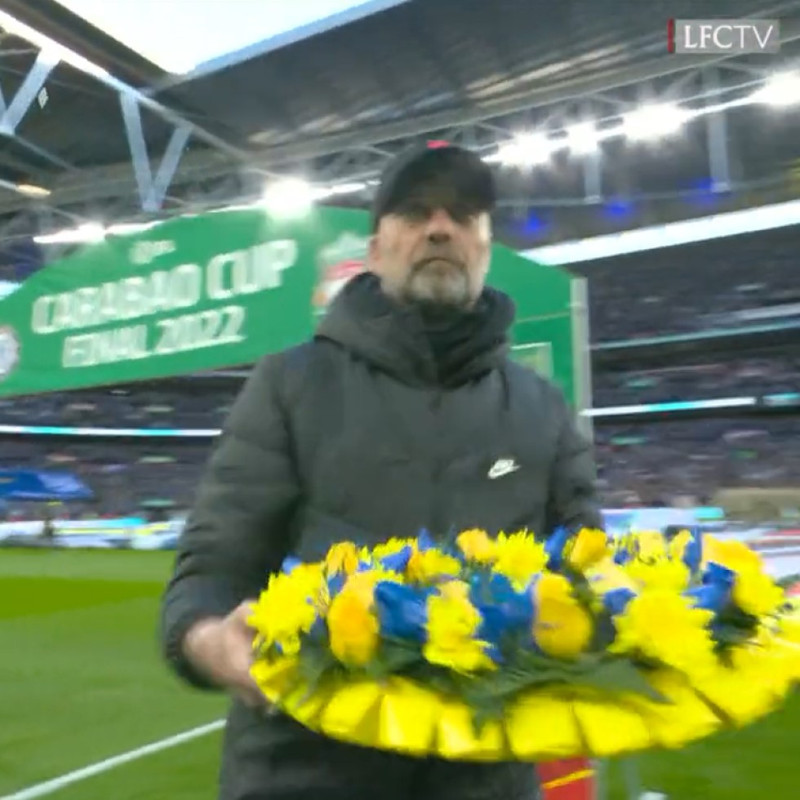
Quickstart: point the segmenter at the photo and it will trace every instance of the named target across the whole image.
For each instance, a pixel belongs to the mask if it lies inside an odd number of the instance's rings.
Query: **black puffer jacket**
[[[423,526],[437,536],[469,527],[511,531],[525,527],[546,537],[556,526],[599,525],[591,450],[577,434],[562,395],[537,375],[507,360],[507,332],[514,314],[509,298],[487,289],[473,313],[435,318],[398,307],[383,295],[374,276],[365,275],[351,281],[336,300],[313,342],[264,359],[256,368],[233,408],[209,465],[181,540],[175,570],[163,604],[163,633],[167,658],[187,680],[203,685],[180,654],[180,641],[191,623],[205,616],[226,614],[243,600],[255,596],[288,553],[310,560],[322,556],[332,542],[347,539],[366,545],[394,536],[415,536]],[[234,702],[229,719],[222,769],[221,800],[312,798],[360,800],[384,795],[402,800],[418,797],[526,800],[534,796],[531,767],[515,765],[463,765],[407,759],[337,744],[312,734],[283,716],[264,717]]]

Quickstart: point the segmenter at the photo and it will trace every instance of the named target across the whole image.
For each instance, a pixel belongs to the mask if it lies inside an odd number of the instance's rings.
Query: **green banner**
[[[266,353],[293,345],[311,336],[317,318],[344,283],[364,268],[369,236],[369,217],[364,211],[322,207],[300,221],[277,221],[258,208],[220,211],[166,221],[134,234],[111,236],[37,272],[0,303],[0,396],[40,393],[152,379],[252,363]],[[573,346],[570,322],[570,275],[560,270],[539,265],[496,245],[489,282],[510,293],[518,305],[517,344],[546,343],[547,357],[537,356],[538,369],[548,369],[573,400]],[[533,348],[522,348],[518,357],[529,360]]]

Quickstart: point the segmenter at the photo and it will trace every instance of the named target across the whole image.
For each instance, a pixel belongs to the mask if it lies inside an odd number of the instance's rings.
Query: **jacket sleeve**
[[[179,542],[173,574],[167,586],[162,602],[161,637],[166,658],[180,676],[196,686],[210,688],[205,680],[192,669],[182,652],[183,638],[190,627],[200,619],[226,615],[245,599],[257,596],[265,584],[269,573],[278,569],[290,547],[288,526],[300,491],[292,462],[290,441],[285,412],[279,400],[281,355],[267,356],[258,364],[235,402],[207,466]]]
[[[546,529],[548,535],[561,526],[574,531],[583,527],[603,528],[603,519],[599,505],[596,482],[596,470],[592,445],[578,430],[573,413],[560,392],[554,388],[553,393],[555,423],[559,432],[554,459],[551,467],[546,518]]]

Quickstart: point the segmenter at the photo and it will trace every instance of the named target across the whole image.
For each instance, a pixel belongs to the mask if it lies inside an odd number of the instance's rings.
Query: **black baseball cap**
[[[382,174],[372,207],[372,225],[375,230],[381,218],[390,213],[402,213],[423,202],[448,209],[452,214],[491,212],[496,204],[496,188],[491,168],[473,151],[445,142],[436,141],[414,147],[395,157]]]

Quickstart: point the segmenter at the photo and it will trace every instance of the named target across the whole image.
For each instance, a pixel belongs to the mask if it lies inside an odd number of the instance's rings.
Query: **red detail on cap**
[[[443,140],[432,140],[427,142],[427,149],[437,149],[451,146],[449,141]]]
[[[671,54],[675,53],[675,19],[671,18],[667,22],[667,52]]]

